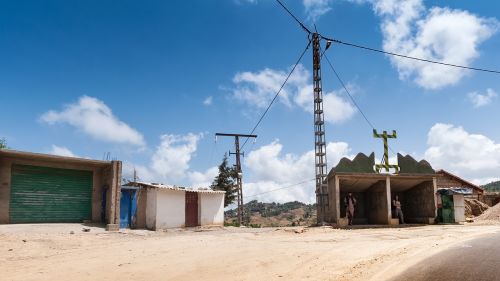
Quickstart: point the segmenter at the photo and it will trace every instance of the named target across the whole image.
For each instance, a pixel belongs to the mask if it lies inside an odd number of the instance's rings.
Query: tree
[[[218,190],[225,191],[225,198],[224,207],[226,207],[234,202],[237,196],[237,190],[235,184],[236,172],[234,168],[228,166],[227,154],[225,154],[221,163],[218,168],[220,173],[215,178],[211,186],[212,190]]]
[[[9,148],[7,146],[6,139],[4,138],[0,138],[0,149],[5,149]]]

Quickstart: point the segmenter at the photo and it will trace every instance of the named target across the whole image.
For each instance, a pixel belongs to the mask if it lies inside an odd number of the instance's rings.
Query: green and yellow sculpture
[[[383,168],[387,172],[389,172],[391,168],[395,168],[395,174],[399,173],[400,169],[398,165],[393,165],[389,164],[388,143],[388,138],[397,138],[397,135],[395,130],[393,130],[391,135],[387,135],[387,131],[383,131],[383,133],[382,134],[378,134],[376,129],[373,129],[373,136],[376,138],[382,138],[384,143],[384,150],[383,163],[375,165],[375,170],[378,174]]]

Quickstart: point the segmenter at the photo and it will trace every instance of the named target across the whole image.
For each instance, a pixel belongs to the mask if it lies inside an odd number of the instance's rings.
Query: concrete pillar
[[[0,159],[0,224],[5,224],[9,223],[10,198],[11,184],[11,161],[4,159]]]
[[[433,204],[435,208],[434,214],[434,218],[437,218],[438,213],[437,215],[438,210],[437,205],[437,178],[435,177],[433,177],[433,192],[434,196],[432,196],[433,200],[434,200]],[[433,220],[428,223],[434,223],[434,220]]]
[[[335,188],[334,192],[335,196],[335,218],[335,222],[338,223],[340,218],[340,206],[341,202],[340,193],[339,189],[340,181],[338,176],[335,176]]]
[[[386,179],[386,188],[385,193],[386,191],[387,208],[386,212],[387,216],[387,224],[391,224],[392,215],[391,212],[391,189],[390,176],[387,176]]]

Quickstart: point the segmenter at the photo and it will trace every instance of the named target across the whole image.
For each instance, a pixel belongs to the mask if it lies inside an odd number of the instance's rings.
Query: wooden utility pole
[[[327,167],[326,146],[324,120],[323,100],[321,76],[321,57],[320,42],[321,36],[317,33],[312,33],[313,57],[313,81],[314,103],[314,123],[315,145],[315,171],[316,187],[317,215],[318,224],[325,224],[325,208],[328,204],[328,174]]]
[[[228,152],[231,155],[236,155],[236,164],[235,164],[237,176],[237,196],[238,202],[237,201],[238,218],[238,222],[240,226],[243,221],[243,203],[242,180],[242,173],[240,155],[244,155],[244,153],[241,153],[240,150],[239,138],[241,137],[252,138],[256,138],[258,135],[238,134],[220,133],[216,133],[215,136],[227,136],[235,138],[235,153]]]

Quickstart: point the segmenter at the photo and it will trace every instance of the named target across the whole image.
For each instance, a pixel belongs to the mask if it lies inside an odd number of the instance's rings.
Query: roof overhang
[[[111,164],[111,161],[105,161],[89,159],[73,157],[62,156],[47,154],[28,152],[12,150],[4,149],[0,149],[0,158],[9,158],[26,160],[33,161],[41,161],[59,163],[63,162],[67,163],[94,166],[105,166]]]
[[[340,185],[339,188],[341,192],[364,192],[377,183],[386,181],[388,177],[390,181],[391,191],[398,192],[402,192],[412,188],[422,183],[432,181],[437,176],[434,174],[387,174],[365,173],[334,173],[331,177],[338,177]]]

